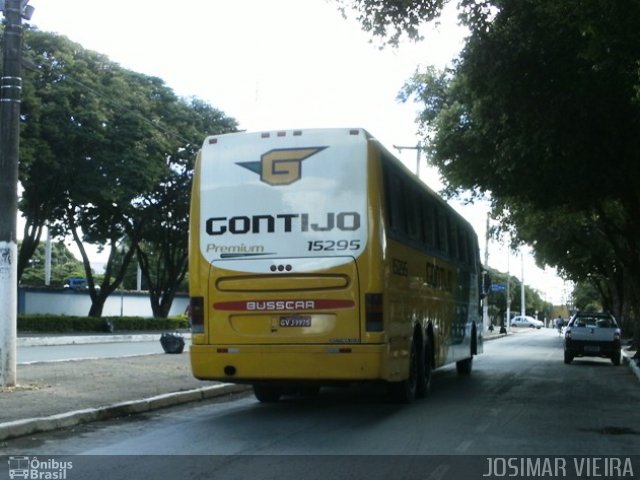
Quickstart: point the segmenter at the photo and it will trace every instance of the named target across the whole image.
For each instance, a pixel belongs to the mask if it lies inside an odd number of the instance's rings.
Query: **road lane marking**
[[[486,432],[491,425],[491,423],[489,422],[485,422],[476,427],[475,432],[476,433],[482,433]]]
[[[463,453],[467,451],[472,444],[474,442],[471,440],[467,440],[463,442],[455,449],[458,452]]]
[[[426,480],[441,480],[443,479],[450,468],[451,467],[447,464],[441,464],[428,476]]]

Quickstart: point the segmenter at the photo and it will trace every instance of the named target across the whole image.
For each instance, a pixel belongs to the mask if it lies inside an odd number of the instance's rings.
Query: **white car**
[[[528,316],[515,316],[511,321],[511,327],[527,327],[539,329],[543,327],[543,322],[532,317]]]
[[[579,312],[571,319],[565,330],[564,339],[564,362],[569,365],[575,357],[590,356],[609,357],[614,365],[621,365],[621,331],[614,317],[607,313],[583,313]]]

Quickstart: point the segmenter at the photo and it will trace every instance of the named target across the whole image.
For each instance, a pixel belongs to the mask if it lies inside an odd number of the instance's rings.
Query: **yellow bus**
[[[482,351],[481,294],[482,276],[477,237],[470,224],[405,168],[374,138],[363,129],[311,129],[301,130],[229,134],[207,137],[196,161],[191,202],[189,271],[192,342],[190,356],[193,374],[197,379],[252,384],[258,401],[273,402],[288,393],[316,393],[322,385],[368,381],[386,382],[393,397],[403,403],[428,394],[432,369],[455,362],[460,374],[470,374],[473,356]]]

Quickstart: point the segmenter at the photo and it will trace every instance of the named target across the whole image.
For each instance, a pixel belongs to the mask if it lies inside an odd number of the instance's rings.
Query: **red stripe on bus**
[[[297,311],[320,310],[352,308],[356,305],[352,300],[334,300],[312,299],[284,299],[282,300],[260,300],[246,301],[218,302],[213,304],[213,308],[217,310],[230,311],[255,311],[259,312],[266,311]]]

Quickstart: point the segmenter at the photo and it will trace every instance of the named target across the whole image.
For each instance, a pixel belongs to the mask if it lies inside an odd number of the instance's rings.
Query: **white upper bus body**
[[[210,137],[205,142],[201,158],[200,245],[202,256],[211,263],[231,270],[258,273],[268,273],[274,258],[291,258],[296,271],[313,271],[351,261],[364,250],[367,240],[367,212],[365,167],[367,143],[365,130],[339,130],[331,129],[248,134],[242,133]]]

